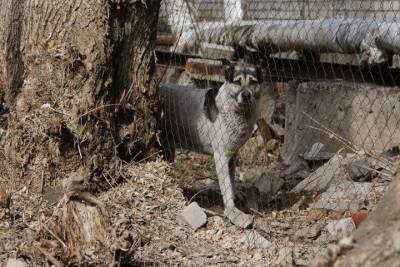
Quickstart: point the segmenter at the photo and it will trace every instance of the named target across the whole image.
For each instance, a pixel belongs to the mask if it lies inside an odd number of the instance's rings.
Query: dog
[[[235,158],[239,150],[251,136],[258,116],[259,107],[261,75],[259,69],[242,64],[225,66],[225,81],[220,88],[198,89],[170,84],[161,84],[159,90],[162,109],[162,131],[162,143],[165,149],[164,156],[170,162],[174,161],[176,148],[181,148],[200,153],[213,155],[219,184],[224,204],[225,214],[233,224],[243,228],[251,227],[254,217],[238,209],[235,205],[235,198],[239,196],[235,186]]]

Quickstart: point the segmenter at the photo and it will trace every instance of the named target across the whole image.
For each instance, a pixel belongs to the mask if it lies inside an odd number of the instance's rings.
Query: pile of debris
[[[311,150],[301,156],[289,166],[276,162],[268,167],[242,171],[238,185],[248,198],[244,206],[256,216],[253,229],[241,229],[233,225],[223,216],[223,207],[212,164],[206,164],[212,158],[188,154],[173,167],[161,161],[125,166],[124,181],[97,196],[109,213],[109,235],[113,243],[107,253],[114,255],[116,263],[146,264],[159,263],[170,265],[180,264],[192,266],[208,264],[217,265],[239,265],[306,266],[330,245],[348,235],[362,223],[385,191],[395,167],[392,162],[399,156],[395,149],[378,157],[365,154],[325,153],[321,144],[315,144]],[[30,194],[26,189],[15,191],[10,187],[0,191],[0,240],[0,261],[11,266],[29,266],[29,264],[68,263],[62,236],[57,235],[49,229],[54,215],[55,203],[60,197],[49,192],[43,196]],[[92,255],[82,255],[83,262],[95,263],[102,259],[94,249]],[[185,170],[180,175],[177,169]],[[204,167],[199,173],[199,165]]]

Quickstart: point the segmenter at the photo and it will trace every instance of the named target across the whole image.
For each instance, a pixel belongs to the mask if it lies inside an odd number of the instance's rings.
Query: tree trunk
[[[333,266],[337,267],[354,266],[380,266],[385,267],[400,266],[400,179],[399,175],[397,175],[384,196],[367,219],[354,234],[355,243],[353,248],[339,257]]]
[[[157,149],[155,134],[157,111],[156,87],[151,78],[155,70],[153,51],[156,30],[159,2],[154,0],[144,4],[140,1],[136,1],[132,4],[118,4],[111,1],[60,1],[1,0],[1,9],[4,14],[0,28],[5,37],[0,43],[4,55],[0,56],[1,70],[0,74],[1,88],[7,106],[11,109],[10,130],[10,138],[6,149],[8,160],[16,167],[17,177],[32,178],[31,186],[36,192],[55,178],[67,177],[69,173],[79,170],[88,178],[98,179],[107,173],[115,178],[119,155],[128,160],[134,157],[141,158],[149,156]],[[101,187],[103,182],[95,184]]]
[[[62,0],[0,0],[0,51],[5,52],[0,54],[0,99],[9,110],[8,137],[4,148],[5,156],[1,165],[10,167],[1,169],[14,185],[26,186],[30,192],[42,193],[47,187],[66,182],[69,192],[66,196],[79,196],[78,191],[105,189],[118,178],[121,160],[142,159],[154,155],[158,148],[156,133],[157,106],[156,84],[151,80],[155,69],[153,49],[155,41],[160,0],[132,1],[104,0],[100,1]],[[104,233],[107,220],[99,219],[104,214],[94,211],[92,206],[75,204],[66,200],[62,221],[68,222],[68,229],[61,230],[67,244],[79,245],[81,255],[94,244],[106,246]],[[87,226],[105,228],[90,230],[101,234],[82,233],[89,230]],[[81,222],[86,221],[89,225],[83,226]],[[77,232],[82,234],[81,238],[77,237]],[[79,188],[70,184],[80,184]]]

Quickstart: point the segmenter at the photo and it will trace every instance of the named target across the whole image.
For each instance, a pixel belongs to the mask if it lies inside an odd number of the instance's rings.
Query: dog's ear
[[[216,105],[216,96],[218,95],[219,89],[220,88],[211,88],[213,89],[208,89],[205,95],[204,106],[204,112],[206,117],[212,122],[214,122],[216,119],[218,115],[219,111],[217,106]]]
[[[224,77],[226,81],[232,83],[233,81],[235,69],[235,65],[231,63],[227,63],[225,64],[224,65]]]

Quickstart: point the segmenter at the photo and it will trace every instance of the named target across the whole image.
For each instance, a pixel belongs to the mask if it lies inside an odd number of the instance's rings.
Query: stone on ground
[[[320,192],[326,189],[332,181],[343,178],[345,174],[344,169],[340,166],[342,166],[343,157],[339,155],[335,155],[325,164],[319,168],[314,172],[298,184],[291,192],[298,193],[305,191],[310,192]]]
[[[7,262],[6,267],[27,267],[27,264],[23,261],[18,259],[10,258],[9,258]]]
[[[325,209],[341,211],[351,210],[354,211],[360,210],[364,208],[369,209],[368,201],[369,195],[374,192],[373,184],[371,183],[352,182],[344,180],[336,183],[332,183],[326,191],[321,194],[318,200],[310,205],[311,208],[318,209]]]
[[[346,218],[339,220],[330,222],[326,227],[326,228],[330,234],[338,238],[342,238],[351,233],[356,229],[356,226],[353,221],[352,218]]]
[[[319,142],[315,143],[314,143],[308,151],[303,154],[303,158],[308,161],[315,161],[328,160],[334,156],[334,154],[329,152],[324,151],[325,145]]]
[[[195,202],[192,202],[189,206],[185,207],[185,209],[181,212],[180,217],[183,221],[189,225],[192,229],[196,230],[201,227],[205,225],[207,222],[207,217],[205,213],[201,207]]]
[[[322,229],[322,225],[317,223],[307,227],[299,229],[299,230],[295,232],[295,237],[299,239],[304,238],[313,239],[317,238],[320,234]]]
[[[273,244],[255,230],[248,230],[243,233],[241,238],[239,240],[239,245],[247,249],[264,249],[268,248]]]

